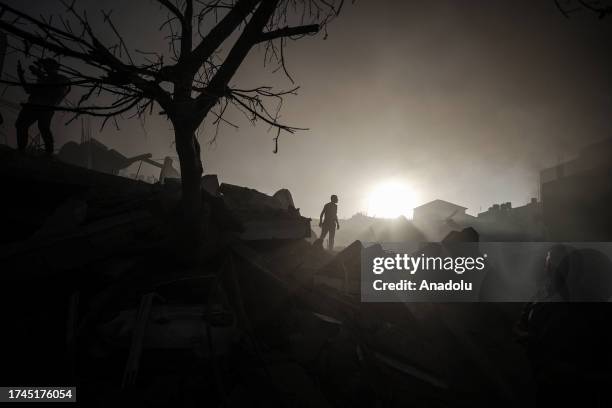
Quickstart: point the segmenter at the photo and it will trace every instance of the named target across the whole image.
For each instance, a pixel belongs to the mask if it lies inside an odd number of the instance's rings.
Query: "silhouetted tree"
[[[249,89],[237,89],[229,83],[247,55],[256,45],[263,45],[266,61],[274,60],[291,79],[285,67],[284,47],[289,39],[293,40],[318,33],[340,12],[344,0],[155,0],[168,15],[160,29],[167,31],[170,48],[169,58],[160,52],[130,51],[108,12],[102,11],[102,19],[114,37],[111,44],[105,44],[93,29],[86,11],[77,11],[75,4],[62,2],[66,9],[64,14],[54,18],[34,17],[0,2],[0,27],[19,42],[10,46],[14,50],[36,57],[52,54],[63,56],[60,72],[70,78],[70,85],[84,90],[74,106],[62,106],[57,109],[75,113],[73,118],[86,114],[109,119],[131,111],[140,116],[152,112],[157,103],[173,125],[176,149],[180,162],[184,209],[187,220],[196,221],[201,206],[200,179],[203,171],[196,131],[209,114],[213,114],[216,138],[219,124],[228,122],[223,116],[229,106],[235,106],[253,122],[260,120],[276,129],[275,153],[280,132],[294,132],[297,128],[278,122],[278,112],[283,96],[295,93],[297,87],[286,91],[278,91],[266,86],[256,86]],[[113,96],[111,103],[101,104],[106,98],[93,98],[104,94]],[[220,48],[236,38],[226,53]],[[275,101],[277,106],[270,108],[266,101]]]

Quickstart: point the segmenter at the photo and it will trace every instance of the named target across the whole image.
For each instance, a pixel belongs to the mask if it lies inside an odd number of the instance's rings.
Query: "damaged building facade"
[[[576,240],[595,241],[607,241],[612,240],[612,217],[609,210],[612,205],[612,158],[612,139],[607,139],[583,148],[575,158],[552,167],[542,170],[540,175],[543,212],[543,218],[546,228],[546,233],[549,240],[560,241]]]
[[[545,239],[545,231],[542,216],[542,202],[536,198],[532,198],[527,204],[521,206],[513,207],[511,202],[502,203],[493,205],[486,211],[479,213],[476,222],[472,225],[485,237],[491,237],[496,239],[509,240],[534,241],[541,241]]]

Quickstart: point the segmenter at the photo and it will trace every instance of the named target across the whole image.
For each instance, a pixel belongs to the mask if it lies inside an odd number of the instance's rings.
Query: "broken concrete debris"
[[[471,334],[482,328],[481,310],[461,305],[451,319],[439,316],[457,308],[446,306],[360,303],[360,265],[362,251],[382,251],[382,247],[354,242],[335,255],[309,243],[310,219],[301,216],[288,189],[281,189],[271,196],[249,188],[223,183],[213,174],[201,178],[203,201],[208,205],[214,244],[207,246],[197,264],[186,263],[168,248],[167,237],[174,226],[172,215],[178,207],[179,183],[152,185],[60,162],[14,157],[13,152],[0,149],[0,165],[17,176],[5,184],[6,194],[0,204],[15,217],[14,231],[22,231],[0,246],[0,269],[5,279],[2,295],[15,312],[4,321],[5,332],[20,334],[8,339],[10,349],[29,350],[18,365],[3,367],[17,378],[28,378],[34,370],[41,385],[59,377],[78,387],[82,403],[93,402],[105,407],[125,400],[161,404],[232,406],[430,406],[433,399],[441,406],[452,406],[459,394],[463,403],[473,406],[497,395],[498,390],[516,386],[517,376],[506,368],[516,366],[517,352],[502,334],[481,340]],[[19,191],[24,184],[51,197],[45,212],[29,214],[28,200],[36,195]],[[485,369],[461,349],[472,350],[480,340],[489,360]],[[507,316],[509,311],[488,310],[489,317]],[[471,232],[465,231],[455,238],[467,239]],[[27,231],[18,222],[29,219]],[[467,376],[479,381],[460,381]],[[44,336],[48,341],[42,344],[37,339]]]
[[[242,224],[244,229],[241,238],[248,241],[302,239],[310,237],[310,219],[300,216],[299,211],[292,205],[293,201],[289,190],[281,190],[273,197],[252,189],[224,183],[219,187],[224,203]]]
[[[203,175],[201,182],[201,186],[203,191],[214,197],[220,197],[220,186],[217,175]]]
[[[64,144],[59,151],[57,155],[57,159],[65,163],[104,173],[115,175],[126,175],[125,172],[128,167],[135,163],[139,163],[138,171],[129,177],[144,180],[144,176],[139,174],[142,163],[159,168],[159,177],[151,177],[150,182],[158,182],[161,184],[170,183],[180,179],[180,173],[173,165],[173,159],[169,157],[165,157],[161,163],[153,159],[150,153],[141,154],[131,157],[127,157],[114,149],[113,150],[94,138],[92,138],[78,143],[71,141]]]
[[[66,163],[94,170],[105,173],[117,175],[121,170],[139,161],[152,158],[151,154],[143,154],[128,158],[114,149],[109,149],[106,145],[93,138],[79,144],[75,142],[68,142],[63,145],[57,155],[58,159]]]
[[[222,194],[226,205],[232,210],[246,210],[254,212],[260,211],[263,212],[271,210],[283,210],[283,203],[275,197],[272,197],[258,191],[250,188],[224,183],[220,186],[219,190]]]
[[[287,189],[281,189],[274,193],[273,197],[277,199],[280,203],[283,209],[290,209],[290,208],[294,209],[296,208],[291,194],[289,190]]]

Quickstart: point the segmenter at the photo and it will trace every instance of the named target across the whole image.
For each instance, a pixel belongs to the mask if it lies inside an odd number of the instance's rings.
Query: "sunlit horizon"
[[[392,219],[402,216],[412,219],[413,209],[416,205],[416,196],[415,192],[407,183],[397,180],[389,180],[375,186],[368,195],[366,215],[371,217]]]

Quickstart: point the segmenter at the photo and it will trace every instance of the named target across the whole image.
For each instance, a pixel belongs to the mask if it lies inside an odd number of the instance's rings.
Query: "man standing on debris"
[[[55,109],[70,91],[69,80],[58,73],[59,69],[59,63],[51,58],[40,59],[35,65],[30,66],[30,70],[37,78],[36,84],[27,84],[21,63],[18,64],[18,73],[19,79],[24,89],[29,96],[27,103],[23,105],[15,124],[16,127],[18,150],[24,152],[28,144],[28,131],[30,126],[36,122],[45,145],[46,155],[51,155],[54,150],[54,141],[50,126]]]
[[[325,236],[329,233],[328,245],[328,249],[332,251],[334,244],[335,230],[340,228],[337,215],[337,208],[338,198],[335,194],[331,196],[331,201],[325,205],[320,215],[320,221],[319,225],[322,229],[321,236],[320,238],[321,242],[325,239]]]

